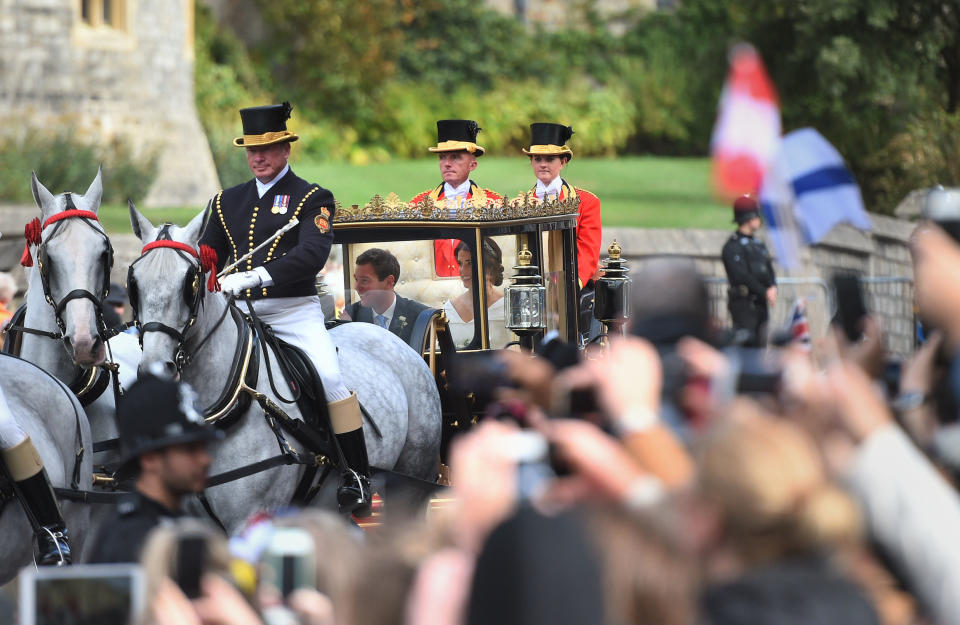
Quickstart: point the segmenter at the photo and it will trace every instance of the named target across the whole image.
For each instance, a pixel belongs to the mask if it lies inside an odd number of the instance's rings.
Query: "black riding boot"
[[[339,446],[347,466],[342,467],[341,478],[337,493],[337,499],[341,511],[359,517],[369,516],[371,511],[372,493],[370,485],[370,473],[369,464],[362,427],[362,416],[356,395],[352,394],[349,398],[329,404],[330,416]]]
[[[341,479],[337,494],[338,503],[342,512],[349,512],[358,517],[370,516],[371,510],[372,496],[369,465],[362,428],[351,432],[337,435],[338,443],[348,466],[341,474]]]
[[[2,451],[7,470],[13,479],[14,491],[21,503],[37,538],[38,550],[35,561],[39,565],[63,565],[72,563],[71,552],[67,536],[67,530],[56,498],[42,463],[30,439],[24,441],[11,449]],[[28,477],[20,479],[17,478],[39,467],[39,471]]]

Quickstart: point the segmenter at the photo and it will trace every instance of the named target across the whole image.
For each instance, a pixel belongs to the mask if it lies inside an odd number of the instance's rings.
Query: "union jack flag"
[[[809,325],[805,309],[804,298],[800,297],[795,300],[792,306],[787,328],[792,338],[793,342],[799,344],[808,352],[811,348],[811,341],[809,329]]]

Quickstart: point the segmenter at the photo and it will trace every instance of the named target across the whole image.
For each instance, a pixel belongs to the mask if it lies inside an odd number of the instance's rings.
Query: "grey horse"
[[[32,440],[42,458],[51,483],[56,487],[69,487],[73,477],[78,449],[91,449],[91,432],[82,408],[73,393],[63,384],[34,365],[11,356],[0,355],[0,382],[13,415]],[[33,562],[33,532],[20,505],[13,499],[0,510],[0,586],[12,579],[21,568]],[[71,545],[76,554],[80,552],[89,533],[90,521],[90,506],[67,501],[61,501],[63,515],[70,532]],[[81,460],[78,489],[90,490],[92,473],[90,457],[86,453]]]
[[[53,223],[42,228],[43,260],[38,258],[29,275],[24,326],[53,334],[60,334],[53,304],[61,303],[68,294],[79,289],[102,298],[104,285],[109,283],[108,249],[109,239],[98,222],[92,219],[75,218]],[[77,375],[78,367],[92,367],[103,363],[107,354],[105,345],[98,332],[94,302],[86,297],[78,297],[65,302],[60,316],[64,324],[61,341],[30,333],[23,334],[20,357],[34,363],[63,382],[70,385]],[[102,192],[101,175],[99,171],[84,195],[64,193],[54,196],[33,174],[32,189],[34,198],[41,211],[41,224],[70,208],[98,213]],[[90,421],[95,442],[116,438],[114,395],[109,388],[84,410]],[[117,362],[123,363],[119,369],[121,385],[127,385],[135,380],[140,351],[136,338],[122,333],[110,340],[110,350]],[[110,462],[116,452],[106,452],[97,456],[97,462]],[[45,293],[41,265],[46,275],[49,291]]]
[[[357,323],[340,326],[331,331],[346,386],[356,392],[377,428],[365,423],[364,432],[371,465],[431,482],[436,477],[441,429],[441,406],[435,381],[423,358],[396,336],[372,324]],[[201,407],[211,407],[222,394],[240,337],[238,326],[229,319],[227,298],[220,293],[207,293],[198,309],[195,323],[188,327],[190,312],[183,288],[197,260],[173,248],[154,249],[131,266],[130,285],[131,299],[138,297],[139,322],[164,324],[184,334],[183,349],[190,357],[180,371],[183,380],[195,387]],[[304,468],[299,465],[277,467],[208,489],[205,493],[210,505],[228,532],[233,532],[253,513],[289,503]],[[212,476],[271,457],[277,453],[277,439],[257,401],[227,430],[228,436],[213,448]],[[144,334],[141,370],[175,370],[177,340],[162,331]],[[165,231],[174,240],[195,249],[205,221],[203,212],[183,228],[172,226]],[[282,403],[269,384],[266,359],[260,358],[258,390],[280,406],[293,418],[303,419],[294,404]],[[159,231],[130,204],[132,229],[145,245],[155,240]],[[275,357],[270,358],[273,377],[280,389],[287,389]],[[331,487],[321,491],[319,504],[335,506],[332,495],[334,480],[327,480]],[[290,436],[289,443],[299,451],[304,449]]]

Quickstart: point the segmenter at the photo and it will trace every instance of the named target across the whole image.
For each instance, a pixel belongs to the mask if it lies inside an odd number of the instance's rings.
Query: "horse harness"
[[[108,341],[124,329],[108,329],[103,319],[102,311],[103,301],[110,291],[110,274],[114,261],[114,250],[105,232],[91,223],[99,221],[95,212],[77,209],[70,192],[65,192],[64,197],[66,209],[50,217],[41,224],[37,217],[25,227],[26,248],[21,263],[25,266],[33,265],[29,253],[29,245],[36,244],[37,265],[45,300],[54,309],[55,320],[61,332],[57,333],[27,327],[22,324],[26,314],[25,304],[18,310],[3,332],[12,339],[9,349],[5,343],[4,352],[18,356],[19,338],[24,333],[40,336],[54,340],[62,340],[66,332],[66,325],[62,315],[67,303],[75,299],[87,299],[93,302],[98,335],[109,350]],[[49,279],[51,262],[47,252],[47,245],[58,233],[67,219],[77,219],[103,237],[106,247],[101,259],[103,279],[97,295],[85,289],[73,289],[58,302],[53,297]],[[74,377],[68,386],[85,408],[100,397],[112,380],[116,399],[122,395],[117,363],[109,362],[89,368],[76,366]],[[42,230],[52,225],[53,229],[49,236],[42,240]]]
[[[252,311],[249,320],[234,305],[228,305],[210,332],[193,350],[194,355],[203,347],[229,315],[237,327],[239,337],[228,380],[217,401],[203,412],[204,419],[213,426],[227,429],[238,421],[248,410],[254,399],[260,405],[267,423],[277,438],[280,454],[207,478],[206,489],[282,465],[301,464],[307,467],[296,488],[293,498],[294,502],[305,504],[315,496],[336,460],[343,462],[339,448],[332,436],[324,436],[321,430],[305,420],[294,419],[265,394],[257,390],[261,349],[270,372],[268,348],[262,344],[264,340],[271,344],[280,361],[281,348],[263,324],[258,323]],[[173,358],[178,371],[190,364],[191,356],[186,350],[187,335],[195,323],[204,297],[203,276],[205,271],[215,272],[216,262],[205,257],[207,252],[173,240],[169,232],[170,224],[163,224],[155,241],[144,246],[141,257],[132,263],[128,272],[128,293],[135,323],[140,330],[141,343],[146,332],[163,332],[178,342]],[[160,322],[140,323],[139,294],[133,268],[150,251],[160,248],[173,248],[191,267],[184,281],[182,290],[184,302],[189,307],[189,316],[184,328],[178,330]],[[202,493],[199,499],[210,517],[223,527]],[[288,433],[310,452],[305,454],[297,450],[287,439]],[[325,467],[317,485],[312,484],[320,465]],[[288,378],[293,379],[287,367],[280,364]],[[207,289],[215,285],[215,276],[211,276]],[[298,394],[287,403],[297,402]],[[324,401],[322,390],[317,401]]]
[[[156,240],[144,246],[141,256],[132,263],[128,270],[127,288],[135,325],[139,330],[140,347],[143,348],[143,338],[146,332],[163,332],[178,342],[173,359],[179,373],[189,362],[189,356],[184,347],[186,334],[196,321],[204,295],[202,284],[203,269],[201,266],[199,253],[192,246],[172,240],[169,231],[173,224],[166,223],[161,226]],[[134,266],[145,257],[149,251],[160,248],[173,248],[180,257],[187,261],[191,268],[184,280],[182,288],[182,296],[189,310],[189,317],[184,327],[178,330],[160,322],[150,322],[141,325],[139,321],[139,311],[140,299],[134,272]],[[191,261],[188,255],[192,256],[197,262]]]

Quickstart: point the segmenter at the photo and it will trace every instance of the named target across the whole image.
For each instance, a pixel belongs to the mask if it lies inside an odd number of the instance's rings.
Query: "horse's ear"
[[[184,243],[196,247],[206,224],[208,211],[204,210],[193,218],[182,230],[181,238]]]
[[[45,218],[48,214],[53,212],[55,201],[53,194],[40,182],[35,172],[32,172],[32,176],[31,185],[33,196],[37,205],[41,210]]]
[[[139,212],[132,200],[128,200],[131,224],[134,234],[145,244],[151,241],[154,236],[155,228],[151,222]]]
[[[95,213],[97,213],[101,203],[102,193],[102,166],[98,166],[98,172],[84,195],[84,198],[87,204],[87,209]]]

